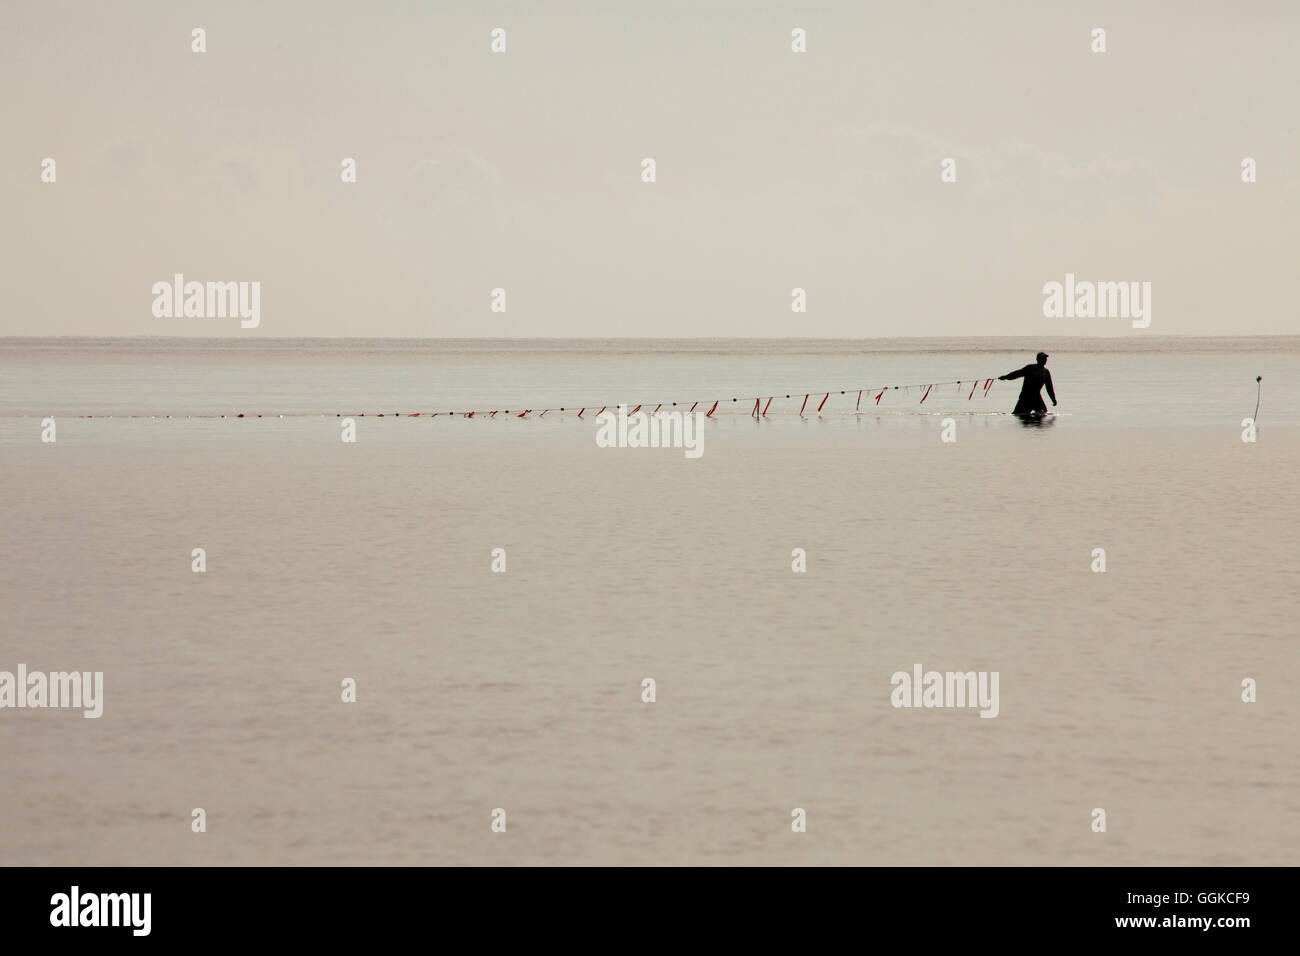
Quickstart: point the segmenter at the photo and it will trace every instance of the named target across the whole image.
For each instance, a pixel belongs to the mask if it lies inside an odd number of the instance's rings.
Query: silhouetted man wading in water
[[[1020,369],[999,377],[1000,380],[1024,379],[1021,392],[1013,413],[1020,416],[1043,416],[1046,412],[1046,406],[1041,396],[1041,390],[1045,386],[1054,407],[1057,403],[1050,372],[1046,367],[1047,353],[1038,352],[1036,364],[1027,365]]]

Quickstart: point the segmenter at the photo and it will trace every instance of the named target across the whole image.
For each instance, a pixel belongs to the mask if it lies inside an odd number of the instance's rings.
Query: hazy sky
[[[1136,334],[1125,319],[1045,319],[1042,286],[1073,271],[1082,279],[1152,282],[1152,334],[1300,333],[1295,280],[1300,252],[1300,2],[957,3],[529,2],[5,2],[0,19],[0,253],[1,335],[531,336]],[[261,327],[242,332],[237,319],[154,318],[151,285],[178,272],[195,281],[261,281]],[[791,288],[807,289],[808,313],[791,313]],[[507,53],[489,52],[492,28],[507,29]],[[340,182],[342,158],[357,159],[358,182]],[[1242,158],[1257,160],[1258,183],[1241,183]],[[207,29],[207,53],[191,53],[192,28]],[[1106,28],[1107,53],[1090,52],[1092,28]],[[957,160],[957,183],[940,182],[942,158]],[[508,312],[490,311],[492,288],[506,288]],[[43,157],[57,160],[57,183],[40,182]],[[806,29],[808,53],[791,53],[793,28]],[[658,182],[641,182],[642,158],[656,159]]]

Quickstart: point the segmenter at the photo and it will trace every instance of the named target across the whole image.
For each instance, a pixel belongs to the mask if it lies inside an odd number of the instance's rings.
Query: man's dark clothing
[[[1045,365],[1031,364],[1002,377],[1007,380],[1024,378],[1021,392],[1013,413],[1019,415],[1046,414],[1046,406],[1040,393],[1044,385],[1054,405],[1056,401],[1050,372]]]

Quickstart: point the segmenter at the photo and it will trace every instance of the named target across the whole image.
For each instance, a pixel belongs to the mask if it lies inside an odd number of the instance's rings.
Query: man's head
[[[1036,357],[1038,365],[1045,365],[1048,358],[1048,354],[1044,352],[1039,352]]]

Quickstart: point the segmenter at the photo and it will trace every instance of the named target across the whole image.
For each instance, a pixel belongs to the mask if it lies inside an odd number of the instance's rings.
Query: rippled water
[[[1239,340],[1154,349],[1147,343],[1048,343],[1061,406],[1054,426],[1026,429],[1007,415],[1017,388],[997,382],[986,399],[952,388],[887,396],[865,415],[851,413],[857,387],[993,377],[1028,361],[1037,343],[663,343],[324,345],[15,343],[0,346],[1,670],[103,670],[105,714],[0,709],[0,863],[563,863],[1212,864],[1295,863],[1300,843],[1295,571],[1300,405],[1294,340]],[[671,449],[600,449],[591,418],[395,419],[390,414],[588,401],[724,400],[698,460]],[[890,676],[913,667],[1000,672],[1000,713],[892,708]],[[739,400],[836,388],[822,416],[801,417],[780,397],[760,423]],[[318,412],[284,419],[100,418],[106,416]],[[1255,374],[1264,375],[1258,442],[1242,443],[1240,423],[1255,407]],[[335,413],[362,412],[355,446],[341,443]],[[58,443],[40,443],[41,417],[57,418]],[[941,419],[955,412],[957,442],[940,442]],[[358,703],[340,703],[342,678],[357,679]],[[191,808],[207,810],[208,833],[190,832]],[[808,833],[790,832],[792,808],[807,810]],[[206,548],[208,572],[190,572],[192,548]],[[1107,809],[1107,833],[1090,831],[1092,808]],[[1258,703],[1240,702],[1245,677],[1258,680]],[[491,550],[506,549],[508,572],[491,573]],[[807,551],[807,574],[791,573],[792,549]],[[507,833],[490,832],[495,807],[507,809]],[[1107,573],[1090,571],[1095,547],[1107,549]],[[657,680],[657,702],[640,701],[644,677]]]

